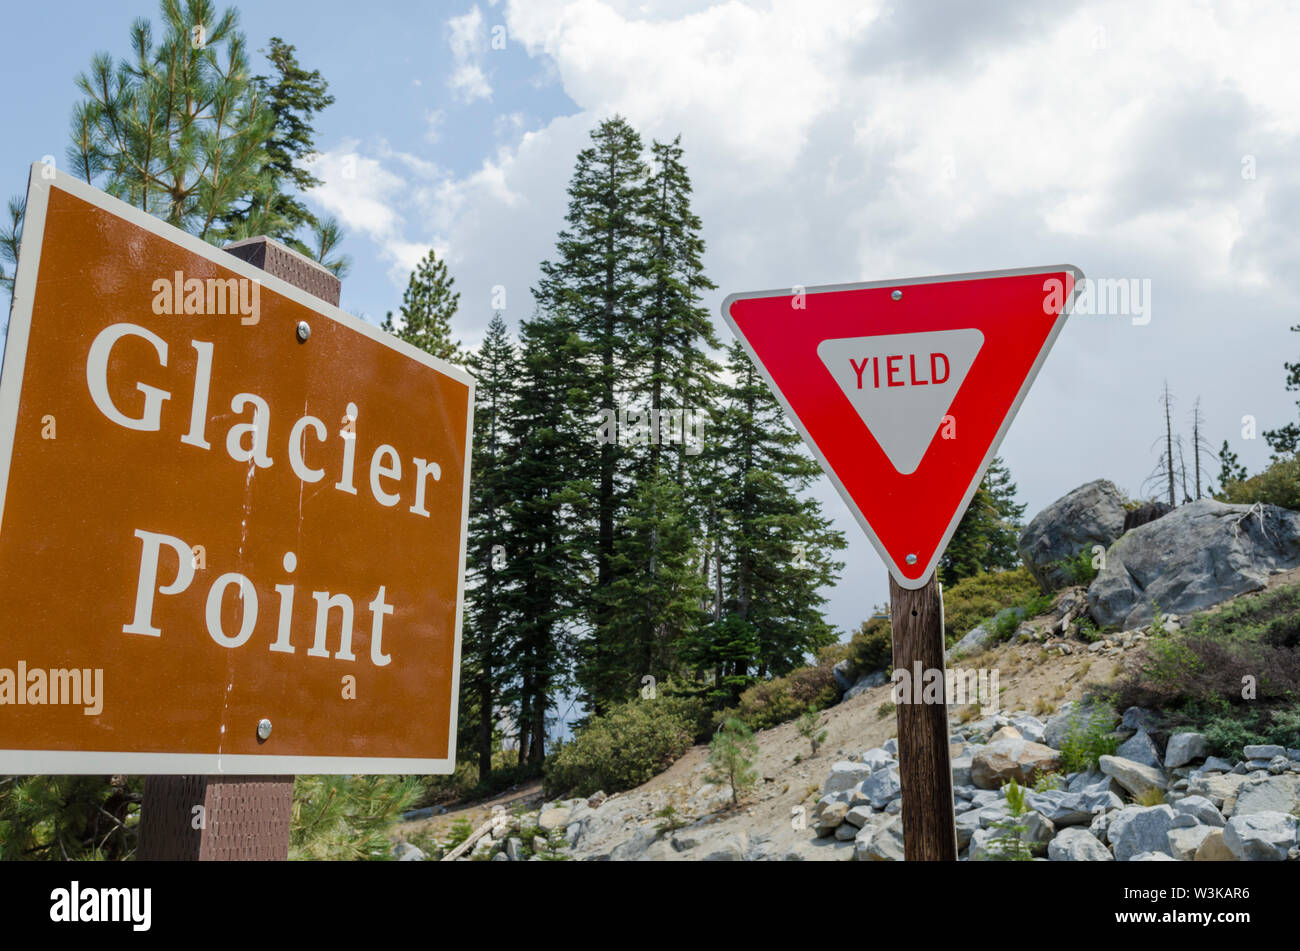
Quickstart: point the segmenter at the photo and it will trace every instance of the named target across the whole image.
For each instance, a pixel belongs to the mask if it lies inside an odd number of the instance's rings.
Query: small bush
[[[741,798],[756,784],[758,777],[753,767],[758,754],[758,745],[749,729],[739,720],[733,717],[728,719],[717,733],[710,745],[709,760],[712,771],[708,777],[709,782],[726,785],[730,787],[733,806],[738,805]]]
[[[1064,560],[1061,564],[1067,585],[1077,585],[1088,586],[1094,580],[1099,570],[1093,563],[1094,557],[1090,547],[1082,550],[1073,557]]]
[[[1042,594],[1040,587],[1027,568],[1021,567],[1012,570],[982,573],[969,577],[943,591],[945,634],[950,644],[1005,608],[1019,605]]]
[[[1300,509],[1300,455],[1275,462],[1262,472],[1245,480],[1230,483],[1217,496],[1221,501],[1249,504],[1259,502],[1291,509]]]
[[[810,708],[817,710],[832,706],[839,698],[839,690],[830,667],[818,666],[796,669],[787,675],[754,685],[743,692],[737,707],[714,713],[714,724],[721,725],[731,716],[739,718],[752,730],[766,729],[797,718]]]
[[[655,700],[636,700],[614,707],[603,716],[592,716],[586,726],[572,741],[564,745],[547,761],[544,778],[545,794],[549,797],[566,794],[584,797],[602,789],[610,793],[635,787],[666,769],[691,747],[700,711],[700,702],[661,695]]]
[[[1104,755],[1112,755],[1117,751],[1119,740],[1110,733],[1117,719],[1113,709],[1103,704],[1093,704],[1081,709],[1072,709],[1068,729],[1062,742],[1061,755],[1062,769],[1067,773],[1084,771],[1096,768],[1100,757]]]
[[[295,778],[289,856],[292,860],[386,860],[391,858],[392,844],[388,837],[389,830],[413,804],[421,792],[421,782],[418,776],[370,775],[362,776],[334,775],[300,775]]]
[[[874,617],[862,624],[852,637],[848,645],[848,657],[850,664],[850,677],[855,678],[880,670],[890,671],[892,667],[892,638],[889,618]]]

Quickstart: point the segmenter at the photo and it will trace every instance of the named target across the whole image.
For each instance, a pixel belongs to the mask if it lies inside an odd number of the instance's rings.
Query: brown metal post
[[[915,590],[902,589],[891,576],[890,593],[893,658],[895,671],[906,671],[911,683],[910,702],[897,704],[898,736],[905,860],[912,861],[956,861],[957,853],[944,672],[944,640],[941,601],[936,577],[932,576],[927,585]],[[925,684],[932,682],[930,671],[938,671],[938,702],[925,702]]]
[[[285,860],[288,856],[294,778],[290,776],[151,776],[146,778],[139,830],[138,859],[183,861],[234,860]],[[320,265],[265,236],[229,244],[224,250],[337,307],[341,293],[341,280]],[[250,332],[262,332],[262,328],[249,327]]]

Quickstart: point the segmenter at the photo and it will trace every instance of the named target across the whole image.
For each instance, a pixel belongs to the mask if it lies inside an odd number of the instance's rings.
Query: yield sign
[[[1082,272],[1070,265],[1054,266],[735,294],[723,301],[723,314],[901,586],[916,590],[928,581],[1068,315]]]

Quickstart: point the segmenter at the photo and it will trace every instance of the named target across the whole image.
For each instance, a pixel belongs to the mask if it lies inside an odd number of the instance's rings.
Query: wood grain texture
[[[941,703],[925,703],[916,671],[937,670],[942,684],[944,667],[944,641],[940,596],[935,576],[923,587],[914,591],[901,588],[891,576],[890,593],[893,658],[895,671],[907,671],[912,680],[912,702],[897,704],[899,754],[905,858],[909,861],[956,861],[957,850],[946,700],[941,686]]]

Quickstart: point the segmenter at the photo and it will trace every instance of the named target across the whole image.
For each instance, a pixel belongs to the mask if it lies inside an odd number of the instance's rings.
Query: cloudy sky
[[[326,1],[246,5],[241,24],[255,50],[277,34],[295,45],[303,65],[321,69],[338,101],[317,122],[321,186],[308,201],[342,219],[355,266],[344,287],[343,308],[376,321],[397,304],[409,270],[430,246],[446,259],[462,294],[458,333],[470,345],[482,338],[496,284],[506,287],[508,320],[528,316],[539,262],[552,256],[575,157],[599,120],[621,113],[649,140],[681,136],[705,233],[713,313],[729,292],[1069,262],[1093,277],[1150,281],[1149,318],[1080,315],[1069,322],[1002,447],[1029,514],[1080,483],[1105,476],[1135,496],[1155,464],[1162,383],[1168,381],[1183,430],[1198,396],[1216,449],[1225,438],[1253,472],[1268,460],[1265,442],[1242,438],[1242,416],[1253,415],[1263,430],[1297,418],[1281,364],[1300,352],[1295,297],[1284,281],[1300,261],[1300,73],[1293,60],[1300,13],[1287,3],[774,0],[767,2],[547,0],[367,4]],[[98,49],[123,54],[130,18],[155,13],[151,3],[61,4],[56,39],[47,7],[23,4],[5,12],[10,34],[34,39],[13,45],[0,69],[7,95],[0,163],[10,194],[22,191],[29,162],[63,151],[76,74]],[[850,541],[844,578],[829,594],[831,621],[847,629],[887,596],[885,569],[824,479],[815,490]]]

